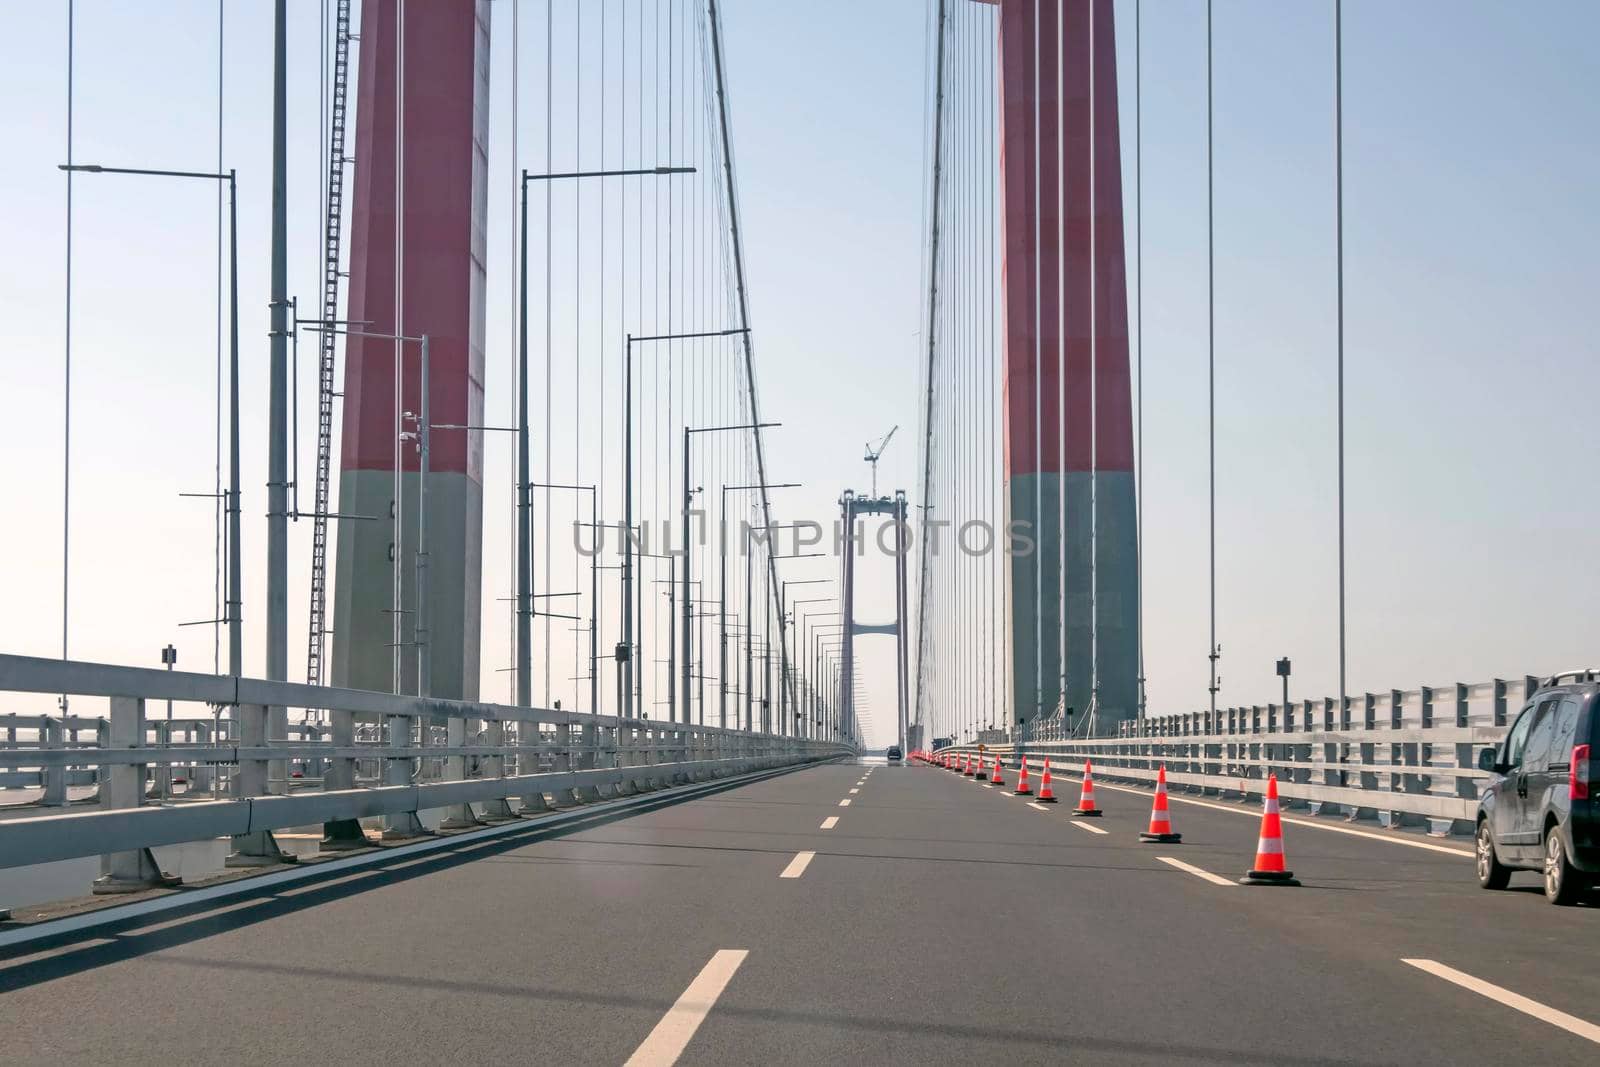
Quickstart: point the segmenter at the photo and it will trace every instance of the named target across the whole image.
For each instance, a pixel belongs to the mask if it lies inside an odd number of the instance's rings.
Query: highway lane
[[[1364,913],[1350,914],[1338,936],[1307,935],[1291,921],[1266,919],[1290,894],[1301,894],[1308,911],[1337,907],[1349,892],[1216,887],[1156,861],[1185,846],[1140,846],[1133,837],[1149,813],[1146,793],[1136,819],[1116,805],[1095,836],[1071,824],[1067,803],[1046,811],[936,770],[888,771],[882,792],[868,791],[809,869],[824,927],[849,928],[852,947],[841,959],[829,943],[797,967],[794,954],[753,953],[698,1038],[709,1062],[736,1063],[755,1041],[775,1042],[778,1062],[942,1062],[999,1057],[1011,1063],[1060,1062],[1069,1056],[1101,1062],[1460,1063],[1500,1045],[1571,1055],[1591,1054],[1593,1046],[1418,972],[1366,930]],[[1254,850],[1254,824],[1245,851],[1231,853],[1240,872]],[[753,1021],[781,1010],[791,1017],[775,1027]],[[1220,835],[1233,826],[1232,817],[1214,813]],[[1365,841],[1368,851],[1397,846]]]
[[[1287,864],[1305,886],[1268,902],[1264,918],[1286,938],[1313,939],[1332,945],[1349,939],[1355,926],[1362,939],[1407,957],[1432,958],[1527,994],[1569,1013],[1600,1019],[1600,907],[1554,908],[1545,902],[1536,872],[1514,874],[1511,890],[1489,893],[1476,886],[1469,839],[1434,838],[1408,831],[1387,831],[1370,822],[1357,823],[1286,811],[1284,829]],[[1184,842],[1176,847],[1136,843],[1137,832],[1147,827],[1152,793],[1144,788],[1114,787],[1101,779],[1095,787],[1111,842],[1139,851],[1170,855],[1233,880],[1244,872],[1253,854],[1259,826],[1260,803],[1242,804],[1183,793],[1170,793],[1170,812]],[[1075,776],[1057,776],[1065,809],[1076,801],[1079,786]],[[1591,893],[1588,904],[1600,903]]]
[[[492,1062],[520,1049],[534,1063],[623,1063],[714,951],[767,934],[796,899],[777,876],[820,823],[820,797],[836,798],[860,771],[826,766],[539,841],[484,844],[465,851],[474,859],[415,860],[386,869],[236,902],[196,917],[163,922],[119,936],[0,963],[0,1004],[7,1064],[58,1062],[108,1056],[125,1062],[268,1062],[302,1039],[330,1062],[391,1064],[397,1060]]]
[[[1071,825],[1076,786],[1058,775],[1062,803],[1047,811],[931,768],[834,766],[813,768],[553,837],[477,847],[473,861],[432,860],[243,901],[120,936],[0,963],[0,1003],[9,1063],[88,1059],[266,1062],[308,1040],[319,1056],[358,1064],[408,1059],[553,1063],[701,1063],[918,1063],[1000,1058],[1009,1063],[1102,1062],[1451,1063],[1479,1061],[1490,1048],[1571,1061],[1593,1054],[1594,1044],[1399,961],[1429,958],[1592,1021],[1600,990],[1580,961],[1595,958],[1597,909],[1551,909],[1533,894],[1477,891],[1468,858],[1288,825],[1288,857],[1304,889],[1220,887],[1158,861],[1165,855],[1233,879],[1252,858],[1257,820],[1174,801],[1181,846],[1139,845],[1150,794],[1100,788],[1102,835]]]

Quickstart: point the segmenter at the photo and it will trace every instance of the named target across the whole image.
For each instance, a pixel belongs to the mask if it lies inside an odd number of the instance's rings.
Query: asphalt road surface
[[[1251,864],[1259,821],[1255,807],[1173,795],[1172,813],[1182,844],[1140,844],[1151,794],[1097,783],[1103,819],[1071,818],[1076,783],[1058,775],[1059,805],[1044,807],[931,767],[833,764],[789,773],[624,818],[596,818],[547,836],[532,833],[254,895],[0,959],[0,1063],[80,1062],[673,1064],[1098,1063],[1438,1064],[1590,1061],[1600,1048],[1600,907],[1550,908],[1528,874],[1499,894],[1476,888],[1468,843],[1286,816],[1286,853],[1302,888],[1243,887],[1232,883]]]

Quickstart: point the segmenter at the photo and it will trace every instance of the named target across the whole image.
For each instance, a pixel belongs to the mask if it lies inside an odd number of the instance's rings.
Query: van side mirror
[[[1488,748],[1480,751],[1477,763],[1478,769],[1491,772],[1496,771],[1498,750],[1497,748]]]

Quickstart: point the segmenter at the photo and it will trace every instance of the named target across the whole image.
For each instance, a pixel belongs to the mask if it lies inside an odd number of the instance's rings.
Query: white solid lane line
[[[723,949],[717,951],[626,1063],[626,1067],[672,1067],[678,1060],[710,1010],[748,954],[745,949]]]
[[[1402,958],[1402,962],[1559,1028],[1596,1043],[1600,1043],[1600,1026],[1550,1007],[1432,960],[1417,958]]]
[[[1216,885],[1227,886],[1233,886],[1237,883],[1172,857],[1158,856],[1159,861]]]
[[[831,830],[839,823],[839,816],[832,816],[825,819],[821,824],[820,829],[825,830]]]
[[[1107,834],[1106,830],[1092,823],[1079,819],[1071,819],[1069,823],[1091,833],[1103,835]]]
[[[850,798],[845,798],[840,800],[838,806],[842,807],[846,807],[850,806],[851,802]]]
[[[816,854],[814,851],[799,851],[779,876],[785,879],[796,879],[802,876],[807,867]]]

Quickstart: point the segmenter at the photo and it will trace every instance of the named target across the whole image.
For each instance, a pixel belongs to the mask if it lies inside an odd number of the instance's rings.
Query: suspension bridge
[[[1556,597],[1542,567],[1577,568],[1595,516],[1581,508],[1519,528],[1533,564],[1474,557],[1453,581],[1541,588],[1473,621],[1474,641],[1534,658],[1443,656],[1415,622],[1370,611],[1364,575],[1424,564],[1418,543],[1374,551],[1358,495],[1379,433],[1388,466],[1425,466],[1438,447],[1361,415],[1346,289],[1376,299],[1346,242],[1372,241],[1373,153],[1346,160],[1372,97],[1384,41],[1492,38],[1504,13],[1396,12],[1340,0],[1270,13],[1212,0],[946,0],[780,14],[730,0],[337,0],[188,5],[172,32],[186,55],[178,138],[162,136],[138,90],[117,100],[119,40],[159,47],[132,13],[70,1],[23,27],[63,105],[44,159],[61,214],[38,232],[63,257],[49,427],[61,454],[6,542],[19,570],[0,674],[0,1047],[5,1062],[277,1060],[307,1041],[341,1062],[522,1056],[544,1063],[1017,1062],[1461,1063],[1506,1046],[1576,1061],[1600,1043],[1594,971],[1600,808],[1591,813],[1588,733],[1600,740],[1600,669],[1571,664],[1597,637],[1582,582]],[[820,265],[770,233],[834,167],[894,170],[911,237],[895,265],[912,358],[890,357],[846,310],[850,249],[882,235],[866,217],[841,223]],[[1318,272],[1281,283],[1327,303],[1299,369],[1319,404],[1241,446],[1229,404],[1280,310],[1228,287],[1234,232],[1257,251],[1311,227]],[[883,86],[920,61],[921,158],[840,162],[798,147],[829,139],[830,78]],[[1524,490],[1593,455],[1592,429],[1552,428],[1534,453],[1482,421]],[[179,394],[130,433],[96,406],[109,352]],[[867,71],[808,54],[809,88],[788,86],[775,60],[849,25]],[[186,301],[158,356],[134,338],[157,316],[127,313],[148,284]],[[1293,153],[1315,206],[1284,225],[1272,152]],[[1580,123],[1515,132],[1566,160],[1597,157]],[[1585,64],[1544,42],[1507,44],[1548,64],[1520,104]],[[1280,124],[1252,144],[1243,194],[1227,159],[1256,104]],[[1326,478],[1300,490],[1251,481],[1274,451]],[[1503,543],[1503,516],[1466,520],[1429,498],[1456,538]],[[1315,573],[1316,601],[1284,605],[1281,559]],[[1595,12],[1554,1],[1538,17],[1582,40]],[[768,318],[797,277],[836,303]],[[1466,273],[1440,252],[1428,284],[1471,302]],[[1273,546],[1230,544],[1240,501]],[[1252,56],[1283,97],[1246,101]],[[752,143],[784,181],[749,182]],[[1296,653],[1262,660],[1261,630]]]

